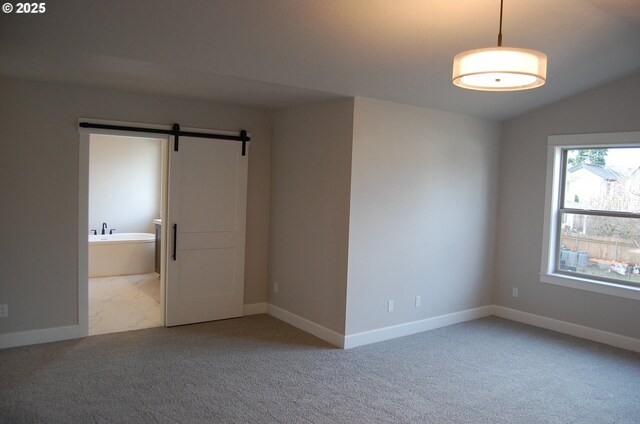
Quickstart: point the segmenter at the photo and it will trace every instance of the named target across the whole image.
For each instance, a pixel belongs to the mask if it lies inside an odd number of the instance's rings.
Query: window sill
[[[559,274],[540,274],[540,281],[544,283],[552,284],[576,289],[594,292],[609,295],[637,300],[640,300],[640,288],[632,287],[582,278],[575,277]]]

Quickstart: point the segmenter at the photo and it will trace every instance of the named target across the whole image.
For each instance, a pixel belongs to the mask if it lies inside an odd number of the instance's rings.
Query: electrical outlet
[[[393,300],[389,300],[388,303],[388,312],[393,312],[394,308],[394,302]]]
[[[4,304],[0,305],[0,317],[8,317],[8,306],[7,304]]]
[[[517,287],[513,287],[512,291],[512,295],[514,298],[518,298],[519,296],[518,289]]]
[[[276,294],[278,293],[278,285],[279,284],[275,283],[273,285],[273,293]]]
[[[416,307],[420,307],[421,305],[421,296],[416,296],[415,299],[415,305]]]

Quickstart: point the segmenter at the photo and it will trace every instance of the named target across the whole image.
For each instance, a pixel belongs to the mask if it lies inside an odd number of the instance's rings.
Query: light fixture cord
[[[500,24],[498,38],[498,47],[501,47],[502,45],[502,25],[503,7],[503,0],[501,0],[500,11]]]

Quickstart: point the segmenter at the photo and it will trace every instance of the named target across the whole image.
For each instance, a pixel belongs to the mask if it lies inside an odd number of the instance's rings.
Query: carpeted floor
[[[0,423],[147,423],[505,423],[640,423],[640,355],[635,353],[492,317],[353,349],[342,351],[265,314],[243,318],[172,328],[155,328],[0,351]]]

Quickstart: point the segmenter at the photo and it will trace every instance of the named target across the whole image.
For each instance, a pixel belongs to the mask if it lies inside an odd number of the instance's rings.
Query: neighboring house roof
[[[583,164],[576,165],[572,167],[567,172],[572,173],[582,169],[589,171],[605,180],[610,181],[616,181],[622,177],[622,175],[612,169],[605,166],[582,163]]]

